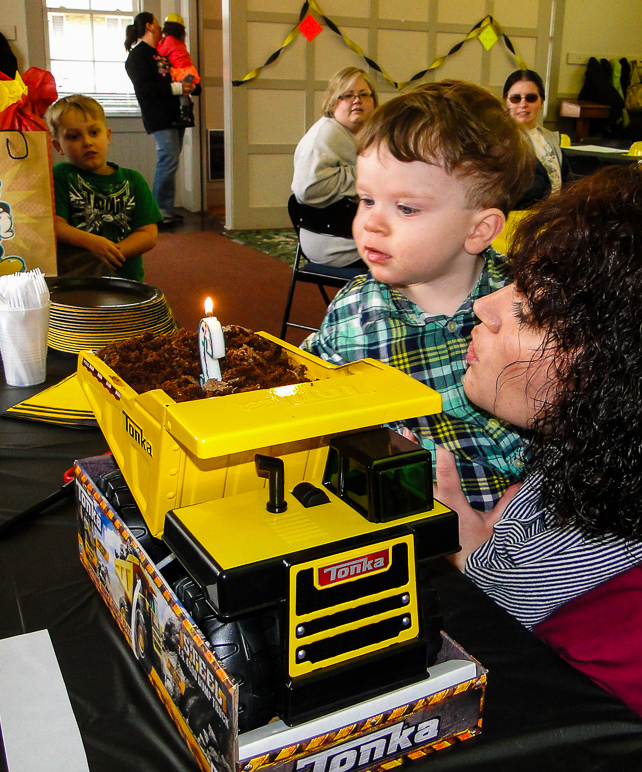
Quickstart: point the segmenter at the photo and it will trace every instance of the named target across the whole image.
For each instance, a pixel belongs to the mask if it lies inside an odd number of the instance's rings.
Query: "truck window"
[[[368,515],[368,489],[367,470],[360,464],[352,459],[347,459],[347,467],[344,477],[344,495],[349,501],[355,509],[364,515]]]
[[[428,510],[432,507],[432,480],[429,474],[430,468],[423,460],[400,467],[378,471],[380,513],[382,522],[415,514]]]

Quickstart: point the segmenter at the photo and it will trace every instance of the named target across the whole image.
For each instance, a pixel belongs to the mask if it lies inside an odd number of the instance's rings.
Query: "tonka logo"
[[[102,533],[102,524],[100,514],[96,511],[94,499],[84,487],[80,486],[75,489],[79,492],[79,501],[83,515],[85,515],[87,519],[91,521],[98,532]]]
[[[389,552],[387,549],[378,552],[362,556],[323,567],[318,569],[318,584],[322,587],[327,586],[376,571],[387,568],[389,564]]]
[[[350,742],[330,748],[320,753],[298,760],[295,768],[296,772],[309,768],[309,772],[348,772],[370,766],[374,763],[410,751],[438,738],[440,726],[440,718],[434,718],[413,726],[404,721]]]
[[[134,441],[151,457],[152,455],[152,447],[149,441],[145,439],[142,428],[140,427],[123,411],[125,422],[125,430]]]

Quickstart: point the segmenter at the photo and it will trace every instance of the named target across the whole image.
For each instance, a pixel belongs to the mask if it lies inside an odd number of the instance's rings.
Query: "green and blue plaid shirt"
[[[338,293],[329,308],[320,330],[307,338],[300,347],[332,363],[339,364],[371,357],[400,369],[439,392],[443,401],[443,413],[388,424],[395,430],[410,429],[423,446],[434,453],[435,445],[444,446],[456,455],[464,491],[472,506],[483,511],[492,508],[506,488],[523,477],[523,440],[508,424],[476,408],[464,394],[462,378],[466,368],[465,359],[476,317],[473,312],[474,301],[503,287],[509,280],[509,270],[501,255],[490,247],[483,254],[485,264],[474,290],[452,317],[428,314],[394,288],[377,281],[369,274],[360,275]]]

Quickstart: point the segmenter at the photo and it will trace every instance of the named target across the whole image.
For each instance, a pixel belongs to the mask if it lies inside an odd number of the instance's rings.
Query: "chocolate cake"
[[[292,363],[281,347],[243,327],[232,325],[223,328],[225,338],[226,354],[220,361],[222,381],[212,379],[206,382],[204,390],[200,385],[200,366],[197,333],[185,330],[169,335],[152,336],[151,332],[107,345],[96,354],[132,388],[139,394],[154,389],[161,389],[178,402],[306,382],[310,380],[304,366]]]

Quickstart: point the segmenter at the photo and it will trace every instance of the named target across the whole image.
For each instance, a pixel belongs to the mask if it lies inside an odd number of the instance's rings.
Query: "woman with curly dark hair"
[[[451,457],[439,450],[437,465],[438,497],[459,512],[462,552],[453,560],[466,574],[527,627],[540,626],[554,611],[557,617],[598,594],[612,613],[619,594],[606,592],[616,582],[635,584],[637,601],[622,617],[641,607],[642,565],[642,317],[639,309],[642,296],[642,171],[638,165],[607,167],[543,201],[520,225],[510,252],[515,283],[476,302],[474,309],[481,322],[473,331],[464,383],[466,395],[481,408],[530,431],[529,476],[518,491],[515,486],[492,512],[472,511],[461,493]],[[601,619],[591,610],[590,636],[599,638]],[[591,672],[594,662],[583,668],[605,686],[623,695],[612,682]],[[642,710],[642,667],[638,666],[636,709]],[[608,658],[614,656],[609,645],[605,668],[608,675]],[[607,622],[604,634],[613,635]]]

